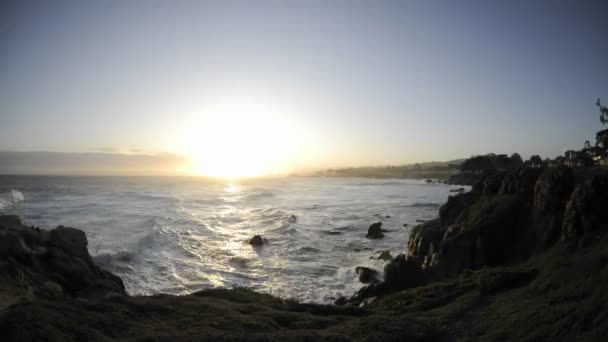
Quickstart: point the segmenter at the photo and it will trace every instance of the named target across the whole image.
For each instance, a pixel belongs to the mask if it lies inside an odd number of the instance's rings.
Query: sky
[[[606,19],[608,4],[604,1],[108,1],[3,1],[0,7],[0,152],[52,151],[80,156],[84,153],[159,156],[161,161],[168,155],[183,156],[187,163],[175,172],[211,175],[242,176],[330,167],[396,164],[455,159],[488,152],[553,157],[580,146],[602,128],[595,102],[598,97],[608,100],[608,52]]]

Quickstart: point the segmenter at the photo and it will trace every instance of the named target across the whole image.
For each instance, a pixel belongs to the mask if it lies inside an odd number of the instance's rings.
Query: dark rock
[[[499,194],[515,194],[519,193],[527,196],[531,196],[534,192],[534,187],[540,175],[543,170],[539,168],[520,168],[520,169],[505,176],[499,190]]]
[[[563,224],[561,232],[561,240],[568,240],[580,237],[587,233],[601,229],[608,230],[608,176],[602,175],[600,176],[595,176],[581,185],[577,186],[567,203],[564,215]]]
[[[359,281],[365,284],[376,282],[378,282],[378,271],[367,267],[359,266],[355,268],[355,272],[359,275]]]
[[[427,281],[427,275],[422,269],[419,259],[410,257],[409,258],[402,254],[400,254],[384,267],[384,282],[386,287],[392,291],[400,290],[413,287],[419,286],[423,284]]]
[[[259,235],[255,235],[249,240],[249,244],[255,246],[260,246],[266,243],[266,240],[261,237],[263,236]]]
[[[5,226],[16,226],[21,225],[21,221],[19,217],[16,215],[0,215],[0,225]]]
[[[438,256],[438,266],[444,275],[451,275],[456,274],[466,269],[477,269],[483,266],[493,266],[506,264],[524,254],[519,245],[525,229],[525,221],[528,215],[526,206],[520,195],[505,195],[492,197],[476,203],[467,208],[458,218],[459,223],[447,228],[439,245]]]
[[[59,248],[71,255],[83,258],[90,258],[87,247],[88,243],[86,235],[83,231],[74,228],[59,226],[55,229],[50,231],[49,244]]]
[[[17,225],[19,221],[12,218],[0,225],[0,280],[5,284],[10,284],[18,291],[23,291],[27,296],[51,299],[66,296],[73,296],[86,294],[92,296],[112,292],[120,294],[125,294],[124,284],[120,278],[106,271],[102,270],[94,264],[88,252],[87,247],[86,235],[78,229],[61,227],[48,231],[43,230],[37,231],[21,224]]]
[[[390,261],[394,258],[392,256],[390,252],[391,251],[385,250],[383,251],[381,251],[381,252],[377,259],[381,260]]]
[[[562,167],[558,168],[546,169],[541,175],[534,188],[534,206],[543,213],[550,212],[563,211],[567,201],[574,188],[574,176],[571,168]]]
[[[344,296],[341,296],[335,300],[334,303],[336,305],[344,305],[348,304],[348,298]]]
[[[483,181],[483,188],[482,193],[485,195],[494,195],[498,194],[499,191],[503,181],[505,177],[505,174],[501,173],[497,173],[497,174],[488,175]]]
[[[430,244],[438,246],[443,235],[443,228],[439,219],[435,219],[414,227],[410,235],[408,242],[408,255],[413,256],[423,257],[428,253]]]
[[[439,216],[443,225],[447,226],[453,224],[458,216],[468,207],[478,199],[479,194],[475,192],[470,192],[466,193],[460,194],[453,196],[449,196],[447,202],[440,207],[439,212]]]
[[[378,239],[384,237],[383,231],[382,228],[382,222],[378,222],[371,224],[368,229],[368,232],[366,236],[368,238],[374,239]]]
[[[288,222],[291,223],[296,223],[297,221],[297,217],[294,215],[290,215],[288,219]]]

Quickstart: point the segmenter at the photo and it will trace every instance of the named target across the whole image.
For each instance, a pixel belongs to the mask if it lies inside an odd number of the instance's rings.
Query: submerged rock
[[[384,236],[382,226],[382,222],[378,222],[371,224],[368,229],[368,232],[366,236],[367,238],[376,239],[383,238]]]

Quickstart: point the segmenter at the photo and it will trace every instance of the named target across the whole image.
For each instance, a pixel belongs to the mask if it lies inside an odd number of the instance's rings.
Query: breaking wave
[[[8,191],[8,192],[0,194],[0,210],[3,210],[8,208],[20,202],[24,201],[24,196],[22,192],[18,190],[12,189]]]

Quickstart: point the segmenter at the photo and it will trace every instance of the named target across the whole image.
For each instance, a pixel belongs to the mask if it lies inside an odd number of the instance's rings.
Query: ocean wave
[[[0,194],[0,210],[3,210],[8,208],[20,202],[24,201],[25,198],[22,192],[18,190],[12,189],[7,192],[2,194]]]
[[[127,251],[121,251],[114,253],[104,253],[94,256],[93,258],[96,264],[102,266],[107,266],[113,264],[117,262],[124,263],[128,263],[133,260],[135,255],[131,252]]]

